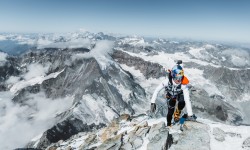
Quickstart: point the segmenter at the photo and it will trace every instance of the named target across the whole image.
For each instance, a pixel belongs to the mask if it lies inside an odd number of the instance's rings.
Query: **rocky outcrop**
[[[215,139],[221,142],[225,141],[225,139],[226,133],[224,131],[217,127],[213,128],[213,134]]]
[[[2,64],[0,64],[0,91],[5,91],[9,88],[6,87],[6,84],[5,81],[10,78],[9,77],[13,76],[17,76],[19,75],[21,71],[20,68],[19,59],[16,57],[7,56],[6,60],[7,61]]]
[[[222,99],[221,96],[216,95],[212,96],[209,96],[207,92],[205,90],[201,89],[195,89],[195,91],[193,92],[191,92],[190,97],[192,101],[192,106],[194,110],[195,113],[204,115],[207,118],[217,121],[225,122],[229,124],[234,124],[239,125],[243,121],[243,117],[239,109],[234,106],[230,103]]]
[[[226,99],[234,101],[241,100],[242,98],[243,93],[248,93],[250,90],[250,69],[245,69],[231,70],[227,68],[223,67],[218,68],[212,67],[206,67],[206,69],[204,69],[204,76],[216,85],[220,91],[224,94]]]
[[[170,150],[210,150],[210,141],[209,130],[209,126],[201,123],[195,122],[186,122],[184,127],[184,131],[180,134],[175,132],[172,135],[175,143],[171,146]]]
[[[246,149],[250,149],[250,137],[247,137],[249,138],[245,139],[242,145],[242,148]]]
[[[49,62],[54,64],[49,69],[49,73],[57,72],[63,70],[56,78],[52,78],[45,80],[40,84],[34,84],[36,85],[26,87],[18,91],[13,99],[13,102],[25,105],[25,101],[28,101],[27,96],[32,93],[35,94],[43,91],[48,98],[51,99],[63,98],[70,95],[74,98],[73,108],[72,109],[57,115],[57,120],[61,120],[53,127],[45,131],[37,147],[39,148],[43,148],[54,142],[61,140],[65,140],[78,133],[85,131],[85,132],[90,131],[94,128],[99,128],[109,123],[108,116],[103,115],[104,110],[100,111],[100,113],[92,112],[92,108],[87,108],[85,96],[90,94],[94,100],[99,101],[97,103],[105,105],[108,108],[117,116],[125,112],[132,114],[135,114],[133,107],[141,106],[142,110],[137,110],[135,113],[140,113],[145,110],[146,100],[146,94],[143,88],[137,83],[134,80],[130,75],[123,71],[116,65],[111,65],[104,70],[101,69],[97,60],[93,58],[81,59],[77,59],[69,64],[65,64],[70,58],[69,52],[78,54],[79,50],[74,51],[66,50],[49,50],[47,49],[43,52],[33,52],[23,56],[22,63],[27,63],[34,62],[44,64]],[[101,123],[96,123],[93,121],[99,114]],[[77,114],[73,113],[74,109],[79,109],[83,114]],[[120,88],[122,87],[125,90],[130,91],[127,96]],[[123,118],[130,119],[125,114]],[[85,106],[82,108],[77,108],[81,106]],[[29,147],[33,147],[32,143]]]
[[[105,141],[99,146],[95,149],[97,150],[106,150],[108,149],[119,150],[122,144],[122,142],[123,134],[119,134],[121,135],[118,135],[112,138],[110,138]]]
[[[92,129],[97,129],[101,128],[105,126],[105,124],[101,124],[97,125],[93,124],[89,125],[87,124],[83,124],[83,122],[82,121],[75,118],[76,119],[71,118],[73,119],[69,119],[57,124],[56,125],[45,132],[43,134],[38,143],[36,143],[36,148],[44,149],[50,145],[51,143],[55,143],[61,140],[65,140],[76,134],[80,132],[88,132],[94,130]],[[32,146],[34,145],[29,145]]]
[[[214,139],[215,139],[220,142],[224,142],[225,141],[227,136],[230,136],[232,138],[236,137],[237,138],[242,138],[241,134],[232,132],[226,132],[222,129],[218,127],[214,127],[212,132]]]
[[[114,52],[112,56],[117,62],[121,64],[125,64],[131,67],[135,67],[136,70],[140,70],[140,71],[146,78],[147,79],[152,77],[153,78],[158,78],[164,76],[164,74],[163,67],[160,65],[156,63],[149,62],[137,57],[134,57],[130,55],[125,52],[123,52],[118,50]]]
[[[58,142],[51,145],[48,147],[60,147],[62,150],[70,146],[74,149],[81,149],[79,150],[90,149],[105,150],[109,149],[120,150],[134,149],[135,150],[139,149],[156,150],[168,150],[166,149],[175,150],[201,150],[199,149],[209,150],[210,146],[209,127],[205,124],[194,122],[187,122],[183,132],[179,132],[179,126],[174,126],[170,129],[166,127],[164,122],[157,121],[157,122],[153,124],[148,124],[153,120],[145,120],[145,116],[144,116],[125,121],[124,118],[120,117],[112,121],[112,123],[106,127],[100,130],[94,131],[90,133],[80,133],[63,142]],[[80,145],[79,147],[76,145]]]
[[[158,124],[152,126],[150,131],[149,132],[148,138],[149,142],[147,145],[147,149],[150,150],[158,148],[157,149],[165,150],[170,148],[173,142],[172,136],[173,135],[169,134],[169,130],[166,127],[164,122],[162,122]]]

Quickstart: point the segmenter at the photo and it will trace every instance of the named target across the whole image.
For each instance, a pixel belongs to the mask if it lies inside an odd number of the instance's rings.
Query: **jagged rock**
[[[246,138],[248,139],[245,139],[242,145],[242,148],[250,149],[250,137]]]
[[[141,147],[144,142],[144,138],[148,135],[147,134],[149,131],[151,127],[146,123],[143,123],[145,124],[135,126],[132,131],[130,131],[127,136],[123,138],[123,143],[121,149],[137,149]]]
[[[149,150],[153,150],[154,148],[154,150],[158,149],[161,150],[165,150],[169,148],[171,146],[172,142],[172,137],[169,133],[168,129],[162,129],[158,131],[161,132],[152,137],[148,144],[147,145],[147,149]]]
[[[72,146],[68,146],[65,150],[74,150],[70,147]]]
[[[209,130],[209,126],[204,124],[195,122],[190,122],[188,120],[185,124],[186,126],[184,131],[180,134],[179,135],[179,139],[176,144],[173,144],[170,148],[170,150],[210,150],[210,137],[208,132]]]
[[[130,115],[128,114],[122,114],[119,118],[119,120],[128,121],[130,121]]]
[[[152,140],[153,137],[160,133],[160,129],[162,129],[166,127],[165,123],[163,122],[158,123],[160,124],[154,124],[151,128],[149,132],[148,139],[151,140]]]
[[[124,140],[125,144],[127,142],[131,142],[135,140],[137,137],[135,134],[136,132],[139,128],[140,127],[136,127],[133,131],[129,132],[127,140]]]
[[[112,138],[110,138],[105,141],[99,146],[98,146],[96,150],[105,150],[110,149],[115,150],[119,150],[122,144],[122,142],[123,134],[119,134],[121,135],[118,135]]]
[[[207,113],[206,118],[217,121],[223,122],[227,122],[231,124],[240,124],[242,121],[242,115],[240,111],[234,106],[228,102],[223,100],[220,96],[216,95],[212,96],[209,96],[209,92],[208,94],[204,89],[200,88],[190,94],[190,99],[194,100],[193,101],[192,105],[193,103],[194,112],[198,113],[197,114],[201,112],[202,114]]]
[[[141,137],[137,137],[135,140],[131,141],[131,146],[132,144],[133,149],[136,149],[142,146],[143,142],[143,139]]]
[[[92,144],[97,142],[96,138],[97,136],[97,135],[93,133],[94,134],[90,134],[84,141],[84,144],[83,144],[79,146],[79,150],[84,150],[88,148],[89,148],[90,144],[91,146]]]
[[[150,150],[163,149],[163,150],[167,149],[171,146],[172,142],[172,137],[169,133],[168,129],[166,127],[164,122],[161,122],[161,123],[153,125],[150,130],[148,135],[149,143],[147,145],[147,149]]]
[[[107,140],[108,138],[112,137],[116,134],[119,129],[119,125],[116,121],[112,121],[112,122],[108,127],[104,128],[101,135],[100,134],[100,138],[102,142]]]
[[[212,81],[212,82],[216,83],[217,87],[224,93],[228,93],[224,95],[229,99],[229,98],[232,100],[237,100],[238,98],[242,98],[243,94],[241,93],[246,93],[249,91],[250,87],[250,80],[249,82],[250,74],[250,69],[246,69],[234,70],[233,71],[228,68],[224,67],[217,68],[211,67],[206,67],[208,68],[204,69],[204,73],[205,77]]]
[[[20,74],[20,72],[21,72],[19,67],[20,67],[18,63],[19,63],[18,60],[18,58],[14,57],[7,56],[9,57],[6,58],[7,62],[5,62],[2,66],[0,63],[0,83],[4,81],[10,77],[11,76],[16,76]]]
[[[73,119],[66,120],[60,123],[59,123],[45,132],[44,132],[37,145],[37,149],[38,148],[44,149],[52,143],[55,143],[61,140],[66,140],[72,136],[73,135],[75,135],[80,132],[84,132],[91,131],[95,128],[98,128],[96,129],[106,126],[102,124],[97,125],[93,124],[91,125],[83,124],[81,120],[75,118],[71,118]]]
[[[89,143],[90,144],[91,143],[96,139],[97,135],[95,134],[91,134],[91,136],[90,134],[86,140],[85,138],[85,143]]]
[[[49,147],[48,150],[56,150],[58,148],[55,146],[51,146],[53,147]]]
[[[52,143],[50,140],[50,139],[47,138],[48,133],[46,131],[40,139],[38,145],[37,143],[37,148],[39,148],[44,149]]]
[[[149,62],[137,57],[134,57],[124,52],[118,50],[114,52],[112,56],[115,60],[122,64],[127,64],[125,65],[136,67],[134,68],[141,71],[139,72],[142,72],[146,78],[147,79],[151,77],[156,78],[162,77],[164,75],[162,69],[163,71],[163,67],[160,65],[156,63]]]
[[[232,137],[235,137],[242,138],[241,134],[230,132],[226,132],[226,134]]]
[[[141,125],[139,126],[143,127],[148,127],[148,122],[146,121]]]
[[[138,136],[145,137],[149,131],[151,127],[143,127],[145,128],[141,128],[136,131],[135,135]]]
[[[175,132],[177,133],[173,133],[171,134],[173,139],[173,144],[177,144],[180,138],[180,137],[179,133]]]
[[[129,142],[125,143],[125,144],[121,146],[121,150],[132,150],[133,148],[132,144]]]
[[[225,141],[225,139],[226,133],[224,131],[217,127],[213,128],[213,134],[215,139],[221,142]]]
[[[128,138],[123,139],[123,143],[122,148],[127,149],[127,148],[134,149],[141,147],[144,141],[143,139],[146,135],[147,134],[149,129],[151,128],[149,127],[145,127],[145,128],[138,126],[136,126],[134,130],[130,132],[129,133],[127,137]]]

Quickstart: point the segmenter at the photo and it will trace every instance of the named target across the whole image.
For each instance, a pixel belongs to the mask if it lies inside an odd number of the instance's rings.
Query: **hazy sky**
[[[216,40],[226,40],[244,42],[250,42],[250,0],[175,0],[88,0],[4,0],[0,0],[0,32],[73,32],[80,28],[93,32],[97,32],[101,31],[105,32],[142,35],[164,37],[173,37]]]

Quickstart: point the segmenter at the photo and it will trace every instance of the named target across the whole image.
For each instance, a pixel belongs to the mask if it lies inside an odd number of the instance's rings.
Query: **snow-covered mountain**
[[[115,36],[102,33],[77,32],[64,34],[46,34],[42,35],[36,34],[0,34],[0,41],[0,87],[0,141],[5,141],[0,145],[0,149],[11,149],[19,147],[27,147],[45,149],[54,145],[63,149],[73,143],[83,144],[81,148],[77,145],[72,148],[83,149],[94,147],[98,149],[107,149],[105,142],[96,137],[104,130],[111,126],[114,118],[118,118],[123,114],[128,114],[132,117],[146,114],[149,109],[151,96],[155,88],[165,77],[165,70],[171,68],[177,60],[182,59],[185,70],[185,74],[190,80],[192,86],[191,97],[194,111],[199,118],[205,118],[212,121],[201,120],[203,125],[197,125],[199,130],[214,131],[213,121],[226,132],[231,132],[241,135],[240,143],[249,137],[240,130],[233,131],[228,128],[237,129],[233,125],[241,125],[240,129],[250,130],[244,124],[250,124],[250,112],[248,108],[250,101],[249,97],[250,85],[250,50],[244,48],[204,42],[182,41],[162,39],[146,38],[135,36]],[[164,122],[166,114],[166,103],[163,97],[158,95],[156,118],[144,120],[149,123],[148,129],[154,123]],[[132,144],[132,148],[145,149],[152,139],[148,139],[149,135],[135,140],[140,143]],[[208,136],[207,148],[216,149],[217,144],[213,141],[214,135],[204,132],[204,137]],[[119,120],[116,125],[122,130],[129,129],[125,127],[130,125],[132,121],[127,121],[124,126]],[[128,142],[119,143],[117,148],[129,148]],[[15,53],[16,46],[6,46],[14,43],[24,49]],[[136,124],[140,124],[143,117],[138,117]],[[143,134],[152,131],[142,128]],[[176,143],[171,147],[181,148]],[[174,137],[182,134],[169,134]],[[89,140],[89,146],[83,143]],[[169,133],[164,127],[164,132]],[[168,137],[160,136],[164,139]],[[110,141],[110,137],[105,139]]]

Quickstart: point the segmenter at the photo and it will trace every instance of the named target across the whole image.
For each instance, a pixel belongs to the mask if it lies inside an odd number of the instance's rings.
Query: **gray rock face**
[[[186,122],[186,126],[184,127],[185,129],[182,134],[179,134],[178,141],[170,147],[170,150],[210,150],[210,137],[208,132],[209,128],[207,125],[195,122]],[[176,134],[175,136],[173,135],[174,137],[172,138],[175,138]]]
[[[233,70],[229,70],[231,69],[220,67],[222,68],[206,67],[208,68],[204,69],[204,77],[217,84],[215,84],[218,88],[225,96],[226,99],[234,101],[241,100],[242,98],[242,93],[248,93],[249,90],[250,92],[250,69],[245,69]]]
[[[136,57],[131,56],[128,54],[124,52],[120,51],[115,51],[112,56],[113,58],[114,59],[121,64],[125,64],[132,67],[132,66],[135,67],[136,70],[140,70],[140,71],[146,78],[147,79],[151,77],[154,78],[158,78],[164,76],[163,66],[162,68],[162,66],[158,64],[145,61],[143,59]]]
[[[240,113],[239,109],[238,109],[230,104],[231,103],[222,100],[221,97],[218,96],[210,97],[207,92],[201,89],[197,89],[196,91],[191,93],[189,97],[193,100],[192,105],[194,112],[199,115],[212,120],[221,121],[231,124],[239,124],[242,122],[243,118],[242,114]]]
[[[149,141],[146,146],[148,150],[157,148],[162,149],[167,149],[171,146],[172,142],[172,139],[170,134],[169,136],[168,129],[164,126],[166,125],[162,122],[151,127],[149,126],[136,126],[133,131],[130,132],[126,135],[121,134],[112,138],[108,139],[99,146],[96,148],[101,150],[108,149],[121,149],[125,150],[130,149],[137,149],[142,148],[146,141],[147,138]],[[119,137],[123,136],[123,138],[122,139]]]
[[[242,148],[246,149],[250,149],[250,137],[249,137],[245,140],[244,141],[242,145]]]
[[[19,59],[17,57],[13,57],[7,56],[6,60],[7,61],[3,63],[5,64],[0,64],[0,91],[5,91],[9,88],[6,87],[5,81],[11,76],[15,76],[19,75],[21,71],[20,69],[19,62],[18,63]]]
[[[163,122],[159,124],[156,124],[158,125],[152,127],[150,131],[148,136],[149,142],[147,145],[147,149],[149,150],[158,149],[165,150],[169,149],[171,145],[173,142],[172,136],[169,133],[168,129],[166,128],[164,123]]]
[[[215,139],[221,142],[225,141],[225,139],[226,133],[224,131],[217,127],[213,128],[213,134]]]
[[[91,112],[91,108],[85,109],[77,106],[82,106],[87,107],[84,100],[84,95],[92,95],[93,98],[100,100],[100,103],[104,103],[106,107],[108,107],[118,116],[125,112],[129,112],[130,114],[141,113],[140,111],[134,111],[133,106],[145,108],[146,104],[145,100],[146,96],[144,89],[132,79],[130,75],[124,72],[116,65],[110,65],[110,67],[104,70],[101,69],[98,63],[94,58],[84,59],[78,59],[69,64],[66,63],[70,57],[69,53],[77,53],[80,51],[62,50],[50,50],[46,49],[45,52],[41,51],[36,53],[34,52],[24,55],[22,59],[22,63],[28,63],[33,62],[44,64],[50,63],[52,64],[49,69],[49,73],[51,73],[63,70],[56,78],[51,78],[44,81],[40,84],[29,86],[20,90],[13,99],[14,102],[24,105],[28,95],[32,93],[35,94],[44,91],[47,97],[52,99],[61,98],[70,95],[74,97],[73,108],[57,116],[57,119],[61,121],[52,128],[46,131],[42,139],[38,145],[39,148],[43,148],[54,142],[62,139],[64,140],[79,132],[88,131],[93,128],[99,128],[104,126],[109,121],[103,113],[97,114],[95,112]],[[97,124],[89,124],[95,119],[96,115],[99,115],[103,121]],[[123,91],[119,88],[122,87],[130,92],[129,96],[125,100]],[[75,116],[73,109],[79,109],[84,114]],[[102,99],[98,98],[102,96]],[[102,102],[103,99],[106,102]],[[86,117],[82,116],[86,115]]]
[[[111,124],[100,131],[94,131],[90,133],[84,133],[84,136],[88,135],[86,139],[84,139],[80,136],[76,135],[75,138],[71,138],[66,142],[60,143],[58,142],[52,145],[59,147],[63,149],[69,146],[73,143],[73,145],[80,145],[73,142],[81,140],[81,144],[82,143],[80,147],[73,147],[73,149],[96,149],[100,150],[113,149],[119,149],[124,150],[131,149],[135,150],[137,149],[160,150],[168,150],[166,149],[175,150],[201,150],[210,150],[210,145],[209,128],[207,125],[200,123],[187,121],[183,132],[176,132],[179,130],[179,126],[174,126],[170,129],[166,127],[164,122],[157,123],[150,126],[146,123],[139,122],[135,125],[136,121],[132,122],[128,121],[125,122],[120,119],[120,117]],[[124,126],[126,128],[126,132],[119,133],[117,136],[117,132],[110,132],[113,128],[114,131],[120,130],[124,130]],[[106,136],[106,132],[109,132],[108,136]],[[169,133],[172,132],[172,134]]]
[[[113,138],[109,139],[99,146],[98,145],[97,150],[105,150],[110,149],[115,150],[119,150],[122,144],[122,141],[123,135],[121,135],[123,134],[119,135]]]
[[[195,92],[191,92],[191,98],[194,102],[195,110],[200,110],[196,112],[201,113],[200,111],[204,112],[208,112],[210,115],[205,117],[211,117],[211,115],[215,115],[217,119],[227,123],[234,124],[238,125],[243,123],[248,124],[250,119],[248,109],[245,107],[248,103],[245,94],[247,94],[250,89],[250,74],[249,69],[241,68],[232,70],[225,67],[218,68],[211,66],[204,66],[194,63],[188,63],[184,65],[190,69],[195,66],[199,69],[204,71],[203,75],[205,79],[208,79],[211,84],[215,85],[222,95],[208,93],[201,87],[197,88]],[[241,102],[245,100],[247,102]]]
[[[82,145],[78,148],[81,150],[89,149],[89,146],[97,141],[97,135],[95,134],[90,134],[86,140],[83,142],[86,143]]]
[[[92,129],[97,129],[101,128],[105,126],[105,124],[101,124],[97,125],[93,124],[92,125],[82,124],[84,123],[80,120],[76,119],[69,119],[59,123],[50,129],[43,133],[43,135],[40,139],[37,145],[37,148],[45,149],[47,147],[52,143],[58,142],[60,140],[65,140],[76,134],[80,132],[88,132],[94,130]],[[30,146],[32,146],[31,144]]]
[[[205,66],[201,65],[192,62],[188,62],[184,65],[188,68],[196,67],[197,68],[204,71],[203,75],[205,79],[207,79],[217,87],[223,95],[222,99],[233,101],[242,100],[242,97],[244,93],[248,93],[248,92],[250,88],[250,80],[249,82],[250,76],[250,69],[242,68],[234,69],[230,69],[226,67],[214,67],[209,65]]]

